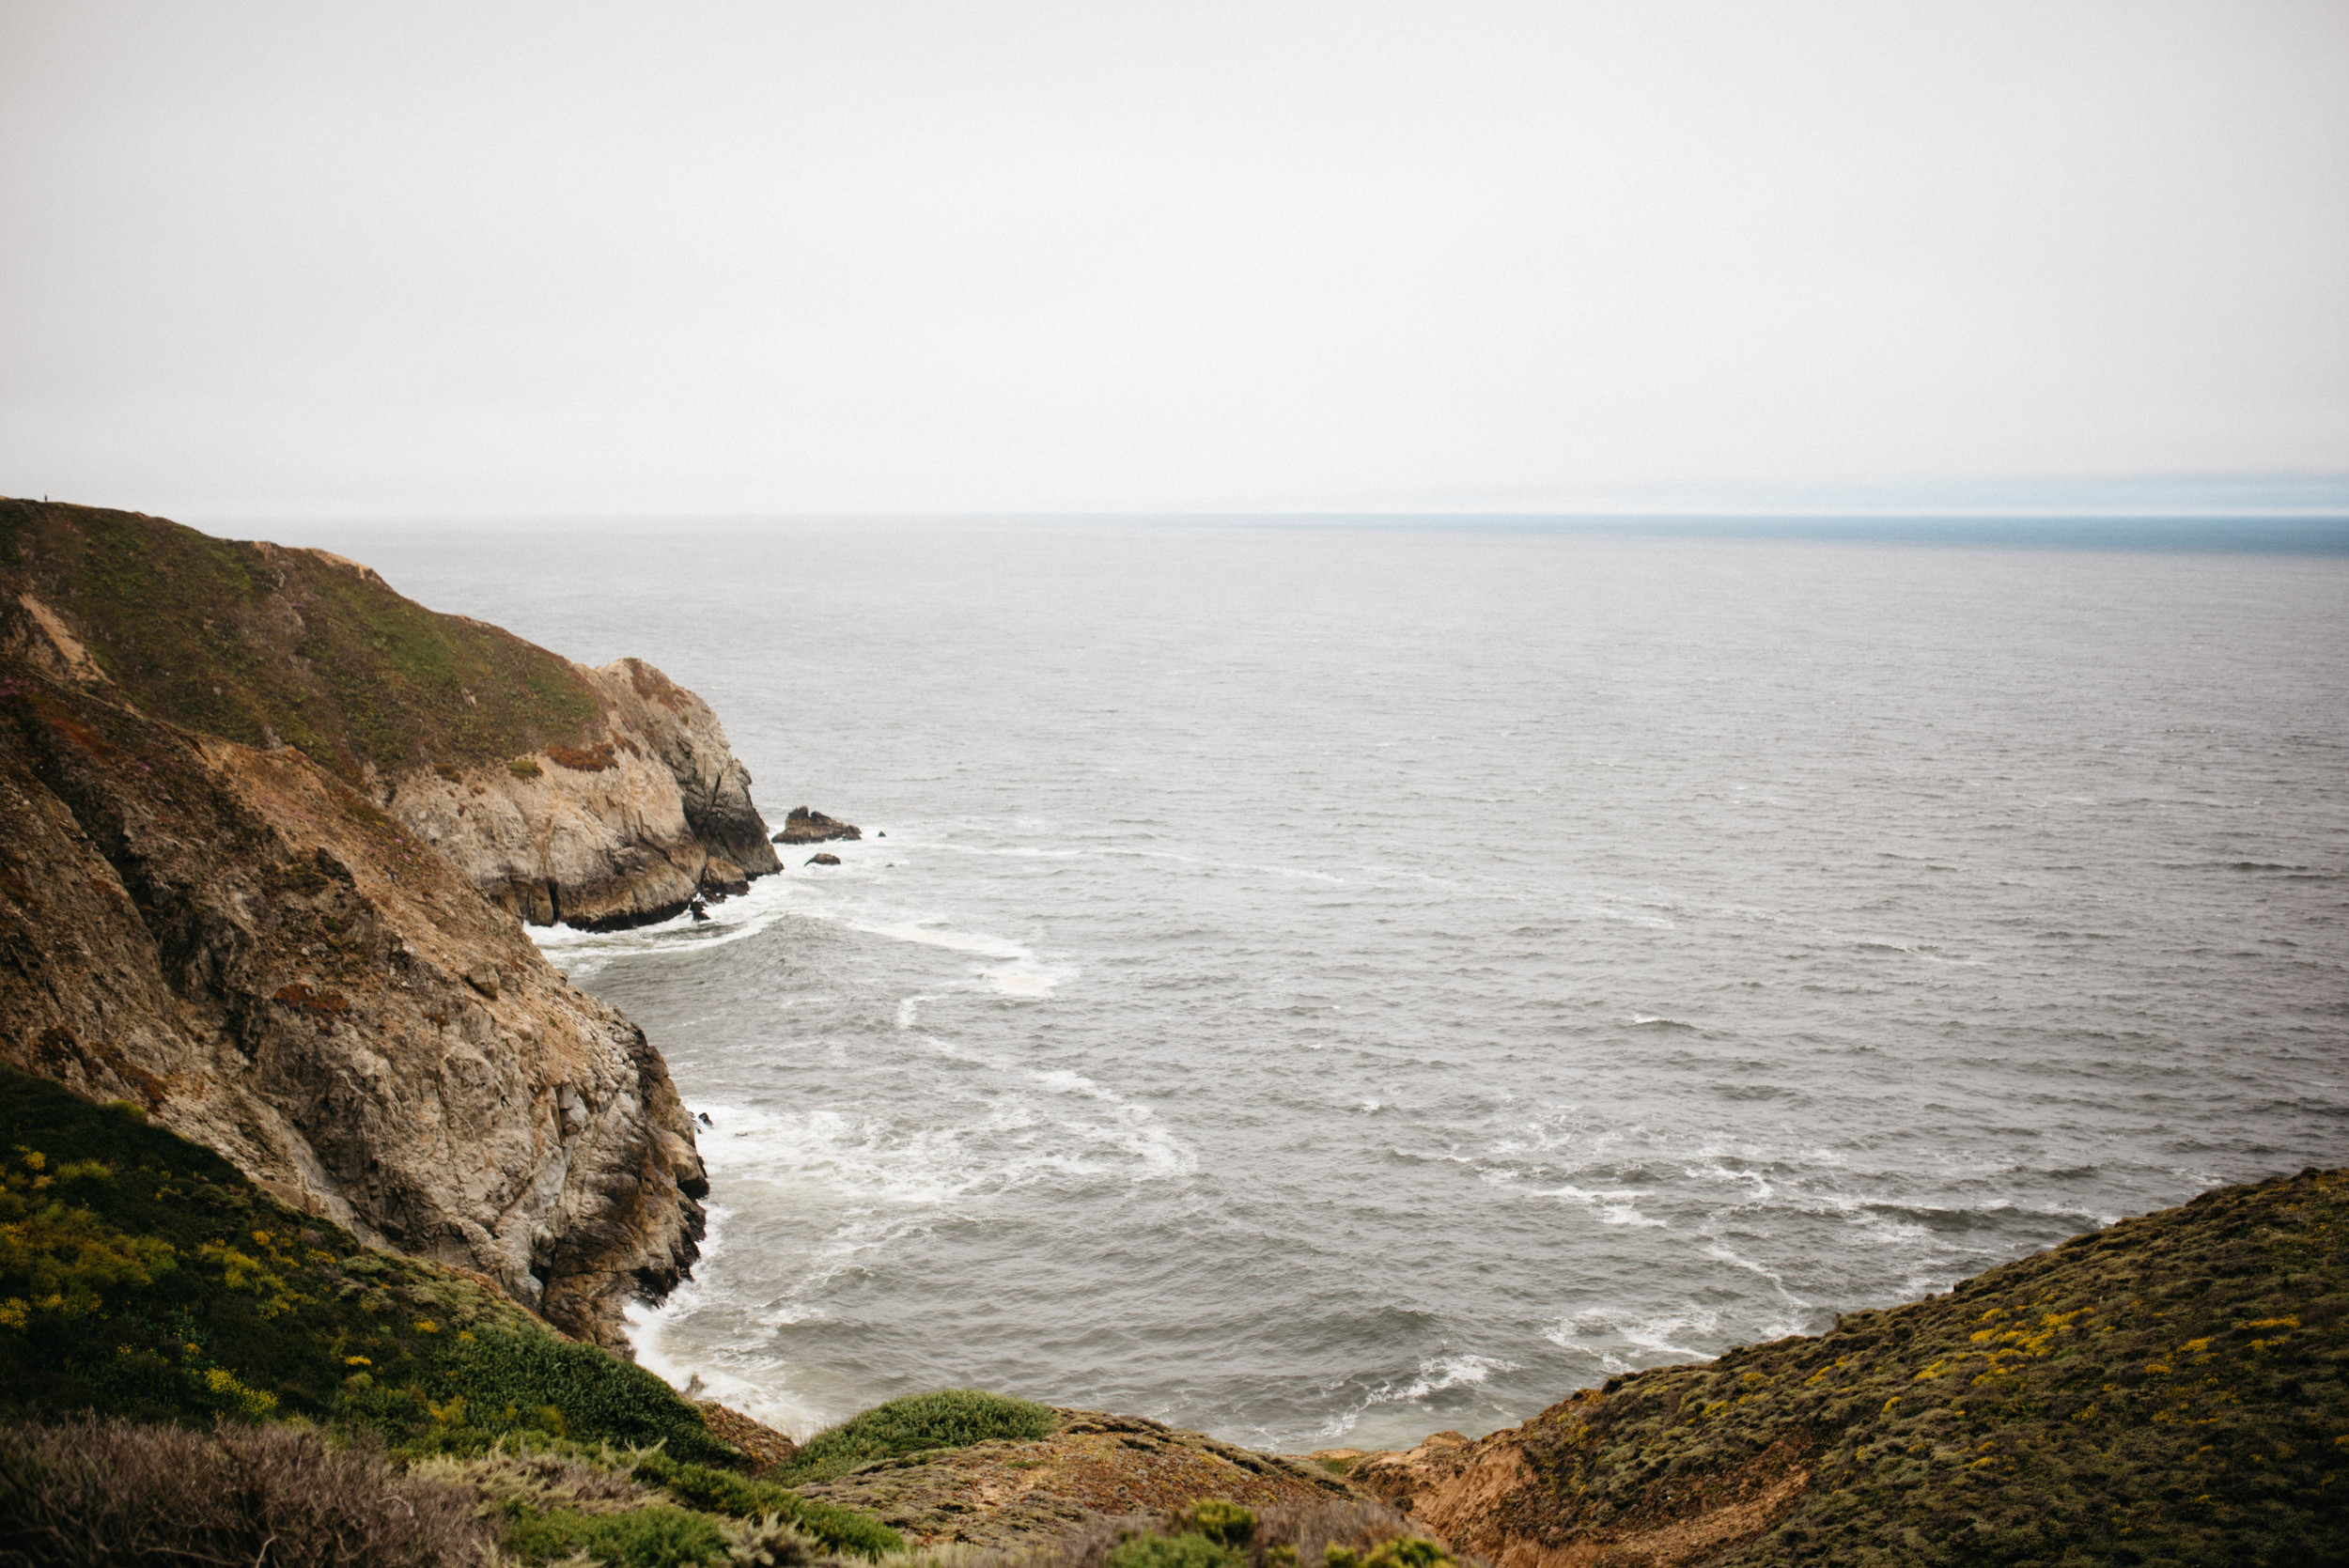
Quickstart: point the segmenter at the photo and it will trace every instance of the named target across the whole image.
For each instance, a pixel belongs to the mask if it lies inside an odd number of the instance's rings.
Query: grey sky
[[[10,2],[0,9],[0,489],[201,517],[356,513],[1521,505],[1743,483],[1800,487],[2009,476],[2349,470],[2349,5],[2254,0],[1907,4],[1347,4],[122,5]]]

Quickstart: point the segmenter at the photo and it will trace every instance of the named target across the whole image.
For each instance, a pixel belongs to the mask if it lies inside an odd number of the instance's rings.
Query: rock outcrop
[[[602,928],[671,919],[694,899],[746,892],[750,879],[782,869],[750,794],[751,782],[709,706],[638,660],[590,670],[480,621],[432,613],[397,594],[373,570],[328,551],[222,540],[145,515],[0,499],[0,647],[66,685],[106,692],[143,713],[260,750],[289,745],[435,846],[486,895],[527,921]]]
[[[390,782],[383,807],[440,851],[493,900],[530,923],[602,929],[665,920],[686,910],[696,897],[717,898],[748,891],[749,878],[781,869],[749,793],[751,776],[730,752],[723,728],[709,706],[642,661],[630,659],[585,673],[604,704],[598,742],[588,746],[552,745],[523,756],[465,768],[447,765],[403,774]]]
[[[787,815],[784,830],[773,836],[772,842],[786,845],[800,845],[835,841],[859,841],[863,836],[860,829],[801,805],[792,809]]]

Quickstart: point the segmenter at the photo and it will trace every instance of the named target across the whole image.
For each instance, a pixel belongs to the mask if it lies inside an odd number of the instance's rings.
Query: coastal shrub
[[[495,1544],[495,1527],[476,1515],[474,1496],[430,1478],[397,1473],[376,1452],[330,1449],[315,1432],[283,1426],[222,1428],[211,1433],[91,1420],[60,1424],[0,1426],[0,1562],[43,1568],[98,1568],[123,1562],[180,1565],[266,1562],[289,1568],[407,1568],[416,1564],[486,1561]]]
[[[507,1519],[506,1549],[529,1563],[547,1563],[583,1553],[613,1568],[686,1568],[728,1562],[736,1537],[711,1516],[676,1507],[657,1505],[621,1513],[588,1513],[565,1508],[543,1513],[519,1511]]]
[[[1222,1545],[1237,1547],[1247,1545],[1257,1525],[1254,1514],[1244,1507],[1225,1499],[1206,1499],[1179,1514],[1177,1519],[1181,1531],[1198,1535]]]
[[[449,1343],[417,1380],[429,1404],[445,1412],[461,1400],[459,1420],[443,1423],[490,1432],[534,1430],[634,1446],[662,1444],[684,1460],[728,1462],[736,1452],[709,1433],[699,1412],[655,1374],[593,1345],[565,1340],[542,1330],[486,1329]]]
[[[2312,1171],[2206,1193],[2188,1204],[2092,1232],[1906,1307],[1844,1313],[1828,1333],[1731,1350],[1713,1362],[1634,1372],[1552,1406],[1512,1435],[1527,1483],[1489,1504],[1500,1529],[1548,1541],[1652,1528],[1681,1499],[1798,1473],[1804,1483],[1768,1530],[1731,1561],[2268,1564],[2349,1562],[2342,1339],[2349,1316],[2349,1172]]]
[[[781,1485],[703,1465],[681,1462],[662,1452],[631,1454],[632,1474],[658,1485],[689,1506],[742,1519],[774,1518],[794,1525],[832,1551],[877,1559],[904,1549],[904,1539],[894,1530],[863,1514],[807,1498]]]
[[[875,1407],[817,1436],[804,1444],[782,1479],[795,1483],[827,1480],[873,1462],[927,1450],[962,1448],[992,1439],[1034,1440],[1050,1436],[1059,1420],[1049,1406],[983,1390],[948,1389],[905,1397]]]
[[[1333,1544],[1326,1548],[1323,1560],[1327,1568],[1437,1568],[1453,1562],[1450,1553],[1439,1544],[1423,1536],[1406,1535],[1380,1542],[1366,1552]]]
[[[624,1466],[599,1463],[562,1444],[559,1448],[540,1448],[502,1440],[481,1454],[466,1458],[439,1454],[410,1458],[409,1472],[473,1491],[488,1507],[504,1510],[613,1512],[664,1500],[647,1484],[637,1480]]]
[[[1102,1520],[1071,1531],[1044,1545],[1019,1553],[1019,1568],[1319,1568],[1334,1560],[1361,1564],[1375,1559],[1382,1568],[1428,1568],[1417,1560],[1429,1547],[1438,1552],[1428,1564],[1451,1561],[1435,1542],[1403,1548],[1396,1543],[1416,1541],[1408,1516],[1384,1504],[1366,1500],[1267,1506],[1253,1511],[1219,1498],[1159,1517]]]
[[[1246,1568],[1249,1560],[1243,1553],[1196,1533],[1186,1532],[1170,1535],[1154,1534],[1137,1537],[1117,1546],[1104,1559],[1106,1568]]]
[[[312,552],[216,539],[176,523],[126,512],[0,500],[0,555],[43,584],[42,597],[71,617],[117,691],[148,714],[257,747],[280,737],[337,776],[357,783],[368,765],[389,771],[431,761],[477,765],[587,737],[604,706],[592,679],[562,659],[493,626],[428,611],[367,576]]]
[[[697,1409],[650,1374],[595,1346],[567,1341],[495,1293],[427,1263],[369,1251],[338,1228],[274,1203],[216,1156],[126,1113],[83,1100],[51,1081],[0,1069],[0,1415],[32,1418],[85,1413],[209,1425],[217,1418],[300,1417],[365,1430],[426,1452],[480,1453],[500,1435],[521,1432],[650,1446],[692,1463],[733,1464],[737,1452],[711,1435]]]

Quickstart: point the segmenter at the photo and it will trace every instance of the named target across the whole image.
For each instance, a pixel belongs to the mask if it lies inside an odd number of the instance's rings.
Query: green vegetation
[[[274,1203],[213,1154],[148,1125],[136,1106],[95,1106],[45,1080],[0,1069],[0,1418],[53,1421],[86,1413],[172,1426],[299,1420],[347,1439],[388,1443],[393,1460],[490,1498],[526,1561],[585,1551],[617,1564],[758,1560],[802,1539],[812,1551],[876,1558],[902,1547],[899,1536],[867,1517],[734,1472],[743,1456],[711,1434],[699,1412],[652,1374],[593,1345],[568,1341],[483,1285],[432,1265],[366,1250],[339,1229]],[[62,1441],[17,1427],[18,1452]]]
[[[2349,1560],[2349,1349],[2342,1312],[2349,1304],[2349,1172],[2316,1172],[2207,1193],[2182,1208],[2124,1222],[1962,1283],[1951,1295],[1888,1311],[1847,1314],[1830,1334],[1734,1351],[1711,1363],[1637,1374],[1559,1405],[1519,1430],[1532,1480],[1498,1508],[1498,1528],[1546,1544],[1646,1530],[1778,1487],[1789,1500],[1759,1536],[1719,1557],[1720,1563],[2014,1563],[2278,1564]]]
[[[357,779],[368,765],[386,771],[435,764],[484,764],[553,745],[594,744],[601,706],[590,683],[567,661],[492,626],[430,612],[396,593],[371,573],[316,552],[222,540],[160,519],[92,508],[0,499],[0,598],[13,613],[18,593],[29,593],[68,619],[107,677],[142,711],[247,744],[263,745],[274,735],[345,779]]]
[[[1327,1568],[1457,1568],[1452,1557],[1439,1543],[1409,1532],[1408,1516],[1379,1505],[1359,1501],[1267,1508],[1259,1513],[1227,1500],[1211,1499],[1164,1516],[1151,1528],[1137,1529],[1129,1520],[1079,1531],[1019,1558],[1024,1568],[1299,1568],[1299,1563]]]
[[[1107,1568],[1243,1568],[1248,1560],[1241,1554],[1194,1532],[1140,1536],[1114,1548],[1105,1560]]]
[[[798,1484],[829,1480],[871,1463],[929,1450],[960,1448],[993,1439],[1036,1440],[1052,1433],[1059,1418],[1047,1406],[981,1390],[949,1389],[906,1397],[877,1406],[811,1438],[781,1478]]]
[[[1182,1512],[1177,1521],[1182,1531],[1199,1536],[1221,1545],[1237,1548],[1246,1545],[1253,1535],[1257,1522],[1254,1514],[1244,1507],[1225,1499],[1208,1499]]]
[[[601,1561],[630,1564],[631,1568],[677,1568],[727,1560],[732,1544],[730,1533],[708,1515],[671,1506],[653,1505],[622,1513],[592,1514],[572,1510],[522,1513],[508,1524],[507,1547],[531,1562],[550,1562],[582,1551]]]
[[[773,1518],[787,1521],[834,1550],[877,1558],[903,1547],[899,1534],[862,1514],[806,1498],[775,1483],[746,1478],[731,1471],[678,1462],[663,1452],[650,1452],[630,1456],[631,1474],[657,1486],[694,1508],[740,1519]]]
[[[698,1413],[653,1375],[598,1348],[566,1340],[500,1296],[437,1265],[368,1250],[340,1230],[262,1195],[220,1157],[148,1125],[131,1109],[92,1106],[52,1083],[0,1068],[0,1413],[27,1416],[81,1409],[153,1421],[296,1417],[373,1430],[388,1441],[455,1440],[526,1430],[628,1444],[665,1443],[680,1459],[730,1461],[735,1452],[708,1433]]]

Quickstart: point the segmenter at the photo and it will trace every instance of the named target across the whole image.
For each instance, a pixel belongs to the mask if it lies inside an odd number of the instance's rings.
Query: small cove
[[[694,926],[551,939],[551,957],[646,1026],[707,1128],[716,1226],[699,1276],[639,1330],[646,1359],[801,1433],[894,1394],[954,1383],[1140,1413],[1262,1446],[1381,1445],[1506,1424],[1605,1374],[1824,1327],[1836,1312],[1904,1300],[2115,1217],[2180,1202],[2203,1187],[2343,1158],[2349,818],[2349,564],[2337,557],[1487,530],[788,523],[338,536],[402,592],[590,660],[639,654],[717,706],[771,824],[802,800],[865,827],[835,869],[801,863]]]

